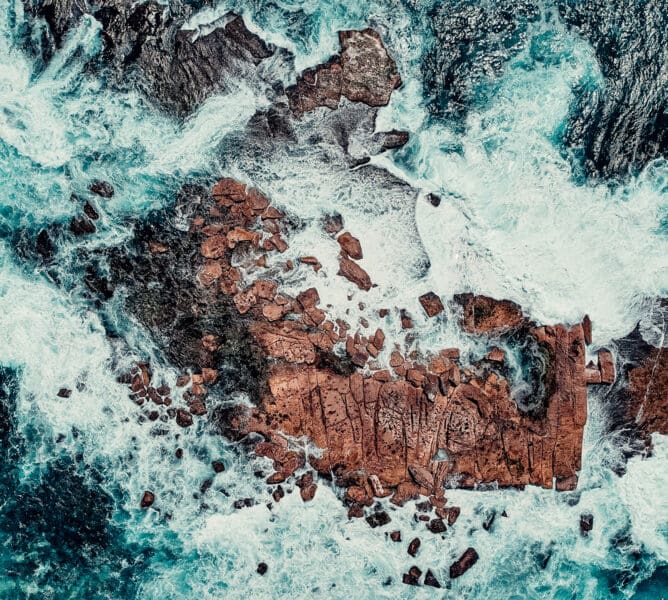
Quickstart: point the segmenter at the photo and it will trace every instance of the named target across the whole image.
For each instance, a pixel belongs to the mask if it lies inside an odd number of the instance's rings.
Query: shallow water
[[[336,270],[336,247],[319,232],[318,218],[335,207],[365,248],[363,264],[378,285],[364,301],[408,307],[413,312],[423,349],[458,344],[475,354],[477,348],[446,319],[435,328],[420,317],[416,297],[431,288],[445,297],[468,290],[517,301],[538,321],[577,321],[591,314],[596,346],[633,329],[645,298],[668,293],[668,165],[660,159],[618,187],[578,180],[561,140],[576,83],[601,83],[593,49],[566,29],[549,7],[527,31],[531,44],[513,56],[480,93],[461,123],[433,119],[423,91],[420,64],[432,40],[422,24],[430,6],[416,2],[225,2],[194,19],[202,24],[232,8],[244,15],[254,31],[294,52],[297,69],[319,63],[337,49],[336,30],[371,25],[382,31],[405,82],[379,117],[378,129],[406,128],[412,141],[393,155],[372,160],[420,190],[389,206],[364,177],[347,184],[345,169],[321,170],[314,150],[292,158],[282,155],[240,160],[235,138],[266,98],[249,97],[249,90],[212,98],[183,125],[156,111],[136,93],[111,91],[83,71],[85,57],[100,51],[95,21],[85,20],[45,70],[20,45],[21,3],[0,0],[0,451],[1,598],[272,598],[279,597],[384,598],[432,596],[435,589],[403,587],[400,576],[415,562],[384,531],[401,528],[404,541],[421,535],[420,568],[431,568],[445,587],[438,595],[447,598],[553,598],[557,599],[658,598],[668,592],[668,439],[656,435],[654,456],[632,459],[622,478],[610,471],[620,449],[603,437],[598,398],[591,397],[579,491],[448,491],[448,500],[463,508],[459,522],[443,536],[424,535],[410,508],[388,507],[393,524],[373,531],[364,521],[349,521],[335,492],[324,482],[309,505],[292,492],[270,511],[263,481],[252,473],[270,466],[200,425],[186,430],[143,420],[116,377],[135,360],[156,355],[139,326],[121,316],[116,326],[123,340],[106,337],[103,317],[80,293],[78,259],[81,249],[118,245],[130,236],[126,220],[169,205],[181,183],[231,174],[259,184],[278,205],[298,214],[304,225],[290,242],[295,256],[317,247],[325,272]],[[68,224],[93,178],[112,181],[117,193],[102,204],[97,235],[59,241],[57,266],[46,271],[16,241],[48,224]],[[447,568],[469,545],[479,550],[480,562],[468,575],[450,583]],[[324,300],[342,307],[350,290],[340,282],[309,274]],[[579,517],[588,511],[594,515],[594,529],[587,539],[579,534]],[[140,511],[139,500],[147,488],[158,498],[154,510]],[[153,361],[157,376],[173,385],[177,373]],[[235,511],[234,499],[258,497],[257,505]],[[444,202],[436,209],[424,200],[427,192],[439,192]],[[498,514],[489,533],[480,525],[493,510]],[[210,461],[222,458],[227,470],[215,476]],[[69,400],[55,396],[60,386],[74,389]],[[260,560],[270,566],[264,578],[254,572]]]

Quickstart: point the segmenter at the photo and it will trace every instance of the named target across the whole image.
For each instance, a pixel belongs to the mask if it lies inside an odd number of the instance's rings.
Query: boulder
[[[462,554],[462,556],[450,566],[450,579],[458,578],[471,568],[478,560],[479,556],[474,548],[470,547]]]

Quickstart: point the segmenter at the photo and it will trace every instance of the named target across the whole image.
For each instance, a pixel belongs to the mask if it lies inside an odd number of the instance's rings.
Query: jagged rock
[[[130,3],[112,0],[23,0],[32,15],[45,18],[48,31],[53,38],[53,47],[46,49],[44,58],[49,59],[55,50],[61,47],[65,36],[77,23],[84,14],[89,14],[100,23],[103,48],[100,61],[107,79],[123,89],[134,83],[161,107],[180,116],[186,116],[202,104],[212,94],[232,88],[234,79],[242,79],[248,83],[259,79],[256,67],[265,59],[273,55],[274,49],[248,30],[240,16],[230,13],[217,20],[211,28],[198,31],[186,30],[184,26],[193,10],[179,2],[165,6],[153,1]]]
[[[420,539],[418,538],[414,538],[409,544],[407,551],[410,556],[415,557],[420,547],[421,543]]]
[[[212,467],[215,473],[220,473],[225,471],[225,464],[221,461],[213,461],[212,463]]]
[[[353,236],[348,231],[338,236],[337,240],[343,252],[350,258],[355,260],[359,260],[363,258],[363,252],[359,240]]]
[[[112,198],[115,192],[114,188],[109,182],[105,181],[94,181],[90,186],[90,192],[99,196],[103,198]]]
[[[341,266],[337,274],[344,277],[356,285],[362,290],[366,291],[370,290],[372,286],[371,279],[364,269],[351,260],[345,257],[341,257],[339,263]]]
[[[84,215],[80,215],[72,219],[70,223],[70,230],[73,234],[77,236],[88,235],[92,234],[96,232],[96,226],[88,217]]]
[[[290,108],[294,114],[300,115],[319,107],[338,108],[342,96],[353,102],[362,102],[372,107],[388,105],[392,91],[401,85],[401,80],[394,61],[389,57],[378,33],[370,29],[359,31],[339,31],[339,39],[341,46],[341,54],[333,57],[327,62],[302,73],[296,84],[286,90]]]
[[[441,588],[441,586],[439,582],[431,570],[432,569],[428,569],[425,575],[424,584],[425,585],[437,588]]]
[[[581,535],[587,537],[589,533],[593,528],[594,518],[592,514],[588,513],[583,513],[585,514],[580,515],[580,519],[579,523]]]
[[[57,396],[61,398],[70,398],[73,391],[67,388],[60,388],[58,392],[57,391]]]
[[[443,311],[444,307],[439,297],[433,292],[428,292],[418,298],[425,311],[429,317],[433,317]]]
[[[479,557],[475,549],[470,546],[455,563],[450,566],[450,578],[454,579],[459,577],[467,571],[477,562]]]
[[[463,308],[462,328],[469,333],[476,334],[497,334],[523,325],[526,321],[519,306],[509,300],[497,300],[484,296],[476,296],[469,293],[456,295],[453,300]]]
[[[149,491],[145,491],[142,497],[140,504],[141,508],[147,508],[153,505],[154,501],[155,501],[155,497],[153,493]]]

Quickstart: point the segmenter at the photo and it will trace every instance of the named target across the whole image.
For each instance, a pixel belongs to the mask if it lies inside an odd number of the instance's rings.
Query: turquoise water
[[[213,97],[184,124],[156,112],[137,93],[110,91],[83,70],[85,58],[99,52],[98,26],[90,18],[71,34],[61,54],[46,68],[26,53],[20,39],[23,16],[18,2],[0,0],[0,533],[0,598],[265,598],[288,597],[366,598],[429,597],[437,591],[401,585],[401,576],[415,561],[383,531],[401,528],[404,540],[421,535],[420,568],[431,568],[444,586],[440,598],[540,599],[662,598],[668,591],[668,440],[656,435],[654,457],[632,459],[623,478],[608,469],[621,451],[602,436],[599,400],[591,396],[580,487],[577,493],[561,494],[543,490],[471,492],[448,490],[449,501],[462,507],[462,516],[443,538],[424,534],[409,508],[390,510],[392,525],[372,531],[365,522],[349,521],[335,492],[322,481],[314,502],[304,505],[294,492],[269,511],[264,482],[252,473],[268,464],[207,430],[204,422],[185,432],[142,420],[116,376],[137,359],[157,356],[142,328],[121,316],[117,325],[124,342],[105,336],[104,317],[84,296],[78,260],[81,251],[120,244],[130,236],[126,220],[169,205],[182,182],[240,173],[263,185],[277,204],[314,221],[331,207],[334,192],[345,185],[343,172],[323,170],[314,153],[296,158],[267,156],[241,163],[233,139],[267,99],[235,95]],[[419,67],[432,39],[422,24],[429,6],[415,2],[236,2],[202,12],[195,20],[204,23],[232,8],[244,15],[254,31],[294,52],[297,69],[319,63],[337,49],[336,30],[371,25],[382,31],[405,83],[380,115],[378,128],[406,128],[413,136],[407,148],[373,161],[426,192],[437,191],[447,200],[438,212],[420,198],[388,215],[372,202],[379,192],[356,185],[354,199],[339,206],[351,231],[365,238],[365,265],[379,285],[378,297],[409,307],[421,286],[446,296],[466,288],[518,301],[540,321],[577,320],[587,311],[595,319],[595,344],[601,345],[634,327],[644,297],[668,293],[667,254],[668,166],[659,160],[617,188],[579,181],[560,139],[576,84],[602,85],[589,45],[564,29],[548,9],[529,31],[533,43],[481,89],[463,124],[433,120],[427,108]],[[20,244],[45,226],[70,224],[92,179],[112,181],[117,193],[102,205],[97,235],[84,238],[60,237],[56,264],[46,269]],[[468,545],[476,547],[481,560],[468,575],[449,583],[447,568]],[[468,343],[448,328],[432,331],[415,319],[425,344]],[[296,249],[322,244],[314,226],[305,226],[293,240]],[[391,240],[399,259],[385,261],[387,228],[411,233]],[[432,267],[421,279],[402,266],[427,256]],[[594,514],[594,529],[587,539],[579,534],[579,516],[586,511]],[[145,488],[157,494],[156,510],[141,511],[138,504]],[[156,375],[173,385],[177,372],[153,360]],[[236,511],[233,501],[247,496],[259,499],[256,505]],[[490,533],[481,527],[485,514],[500,512]],[[215,476],[209,465],[222,458],[227,470]],[[321,294],[334,300],[347,291],[324,288]],[[74,389],[69,400],[55,396],[60,386]],[[261,560],[270,566],[264,577],[254,571]]]

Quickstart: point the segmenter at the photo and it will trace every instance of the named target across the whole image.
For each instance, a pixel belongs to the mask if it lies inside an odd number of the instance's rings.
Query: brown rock
[[[429,317],[433,317],[440,313],[445,309],[440,299],[434,292],[429,292],[419,297],[420,302],[428,316]]]
[[[463,314],[462,327],[466,332],[476,334],[497,334],[509,329],[517,328],[525,322],[521,309],[517,304],[507,300],[497,300],[484,296],[478,296],[468,293],[455,296],[454,301],[463,307]]]
[[[585,343],[586,345],[590,345],[592,342],[592,324],[589,315],[585,315],[582,324]]]
[[[410,556],[415,557],[420,547],[421,543],[420,539],[419,538],[415,538],[409,543],[407,551]]]
[[[397,530],[395,531],[390,532],[390,539],[394,542],[401,542],[401,532]]]
[[[90,185],[89,189],[92,193],[104,198],[109,198],[113,197],[114,193],[114,189],[112,185],[108,182],[104,181],[95,181]]]
[[[505,358],[505,352],[498,347],[494,347],[486,356],[487,360],[500,363],[504,362]]]
[[[414,327],[412,319],[405,309],[401,309],[400,311],[401,325],[403,329],[411,329]]]
[[[213,461],[212,463],[212,467],[215,473],[220,473],[225,471],[225,464],[221,461]]]
[[[148,245],[149,251],[153,254],[162,254],[168,252],[169,248],[165,245],[155,241],[150,241]]]
[[[474,548],[469,547],[457,561],[450,566],[450,578],[454,579],[459,577],[467,571],[477,562],[479,557]]]
[[[601,374],[601,383],[610,385],[614,383],[615,379],[615,375],[614,360],[610,351],[603,349],[598,352],[599,369]]]
[[[356,285],[362,290],[367,291],[371,289],[372,285],[369,275],[361,267],[351,260],[342,256],[340,259],[340,267],[337,274],[344,277]]]
[[[420,569],[416,566],[412,566],[409,570],[409,572],[403,574],[402,581],[404,584],[417,586],[419,583],[419,579],[422,573]]]
[[[200,252],[205,258],[214,259],[218,259],[224,257],[227,250],[227,239],[224,235],[210,236],[202,243]]]
[[[182,409],[178,409],[176,415],[176,421],[179,426],[185,428],[192,426],[193,420],[192,415],[188,412]]]
[[[153,493],[149,491],[145,491],[141,500],[140,504],[141,508],[147,508],[153,505],[154,501],[155,501],[155,497]]]
[[[425,585],[437,588],[441,588],[441,586],[439,582],[433,573],[430,569],[428,569],[425,575],[424,584]]]
[[[371,106],[380,106],[388,104],[392,91],[402,83],[394,62],[388,55],[379,35],[371,29],[360,31],[343,31],[338,33],[342,49],[340,56],[333,57],[326,63],[305,71],[299,77],[296,85],[286,90],[291,111],[299,115],[321,106],[336,110],[343,95],[353,102],[363,102]]]
[[[363,258],[363,254],[361,245],[358,239],[352,236],[349,232],[345,232],[338,237],[337,240],[341,248],[345,255],[352,259],[359,260]]]

